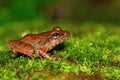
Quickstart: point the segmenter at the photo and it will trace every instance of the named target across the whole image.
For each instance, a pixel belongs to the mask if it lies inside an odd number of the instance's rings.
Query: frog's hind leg
[[[8,43],[9,48],[15,53],[19,52],[20,53],[26,55],[30,57],[34,56],[34,51],[35,53],[34,49],[35,48],[31,45],[21,41],[15,40],[10,40]]]

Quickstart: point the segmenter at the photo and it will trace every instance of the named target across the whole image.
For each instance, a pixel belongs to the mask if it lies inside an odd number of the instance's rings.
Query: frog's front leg
[[[14,53],[18,53],[16,52],[29,56],[30,57],[34,56],[34,51],[35,53],[34,49],[35,50],[33,46],[31,45],[18,40],[11,40],[8,42],[8,46],[10,50],[11,49]]]
[[[46,48],[41,48],[39,51],[40,55],[44,57],[44,58],[53,59],[55,58],[53,58],[49,55],[50,54],[46,52]]]
[[[41,56],[44,56],[42,57],[47,58],[53,60],[60,60],[60,58],[58,57],[48,55],[51,54],[46,52],[46,48],[41,48],[39,51]]]

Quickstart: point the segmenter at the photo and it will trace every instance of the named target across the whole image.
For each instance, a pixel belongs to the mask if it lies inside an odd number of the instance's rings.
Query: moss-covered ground
[[[40,20],[34,20],[36,21],[22,22],[14,22],[6,24],[0,26],[0,79],[5,80],[19,80],[17,79],[26,80],[26,79],[33,80],[37,79],[42,80],[92,80],[115,80],[120,79],[120,25],[106,24],[108,23],[101,24],[92,22],[86,23],[77,24],[77,25],[65,23],[52,23]],[[57,46],[59,47],[55,49],[52,52],[51,51],[52,55],[61,57],[63,59],[56,61],[58,60],[41,59],[33,57],[34,58],[25,57],[27,56],[15,54],[8,49],[7,42],[10,40],[18,39],[22,37],[24,35],[28,33],[38,33],[46,31],[51,29],[56,25],[60,25],[64,30],[67,30],[71,33],[71,37],[61,45]]]

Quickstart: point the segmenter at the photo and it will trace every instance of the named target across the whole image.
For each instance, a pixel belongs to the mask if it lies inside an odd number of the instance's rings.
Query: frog
[[[27,34],[21,38],[16,40],[9,40],[8,43],[8,48],[14,53],[19,53],[25,55],[29,57],[33,57],[33,56],[35,57],[46,58],[54,60],[57,59],[57,58],[50,55],[49,51],[53,49],[60,44],[67,40],[70,36],[70,32],[69,31],[61,30],[63,29],[59,26],[55,26],[54,28],[53,26],[53,29],[48,31],[37,34]]]

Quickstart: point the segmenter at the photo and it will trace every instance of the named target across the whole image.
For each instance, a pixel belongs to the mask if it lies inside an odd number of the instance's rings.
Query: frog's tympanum
[[[64,41],[69,38],[70,34],[68,31],[66,31],[62,30],[59,26],[57,26],[52,29],[52,30],[38,34],[28,34],[18,40],[11,40],[8,42],[8,46],[10,50],[11,50],[15,53],[20,53],[26,55],[30,57],[34,56],[37,57],[41,57],[41,56],[45,58],[53,59],[57,59],[55,57],[51,57],[49,53],[47,52],[51,50],[59,44],[63,42]]]

